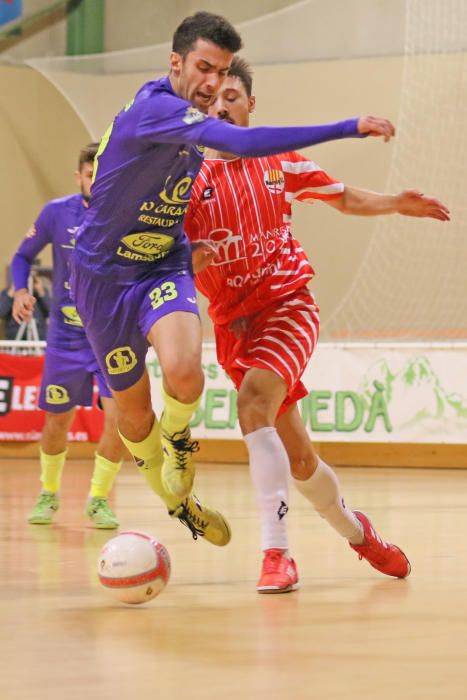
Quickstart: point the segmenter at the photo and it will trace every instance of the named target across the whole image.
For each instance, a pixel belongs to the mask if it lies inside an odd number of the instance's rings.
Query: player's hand
[[[26,289],[21,289],[15,292],[12,311],[12,315],[15,321],[20,324],[31,319],[36,301],[35,297],[29,293]]]
[[[423,217],[433,218],[442,221],[450,221],[450,210],[441,202],[434,198],[426,196],[418,190],[403,190],[397,197],[397,209],[398,213],[407,216],[424,218]]]
[[[360,117],[358,123],[358,132],[362,134],[367,134],[370,136],[382,136],[387,143],[391,138],[395,136],[395,127],[389,120],[382,118],[372,116]]]
[[[201,272],[208,267],[217,256],[217,249],[215,244],[208,240],[202,240],[192,244],[192,258],[193,270],[195,274]]]

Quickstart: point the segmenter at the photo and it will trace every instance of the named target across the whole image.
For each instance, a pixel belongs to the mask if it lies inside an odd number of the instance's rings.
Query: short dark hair
[[[78,166],[78,170],[81,171],[84,164],[93,162],[99,146],[99,142],[92,142],[83,147],[80,151],[79,155]]]
[[[195,43],[198,39],[203,39],[211,42],[221,48],[229,51],[234,54],[242,48],[242,40],[239,34],[233,26],[228,20],[221,16],[204,11],[200,11],[191,16],[185,18],[176,30],[173,37],[172,50],[184,57],[192,50]]]
[[[237,77],[242,83],[245,88],[248,98],[252,96],[253,73],[249,64],[243,59],[241,57],[235,56],[229,69],[228,74],[229,77]]]

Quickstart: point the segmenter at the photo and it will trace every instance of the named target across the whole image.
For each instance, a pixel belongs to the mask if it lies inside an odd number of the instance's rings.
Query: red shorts
[[[255,315],[239,319],[229,325],[215,325],[216,346],[218,361],[232,380],[238,390],[247,371],[253,367],[269,370],[281,376],[288,385],[288,393],[277,415],[280,416],[288,407],[307,395],[307,390],[300,379],[311,357],[319,335],[319,311],[311,294],[304,286],[291,295],[272,304]]]

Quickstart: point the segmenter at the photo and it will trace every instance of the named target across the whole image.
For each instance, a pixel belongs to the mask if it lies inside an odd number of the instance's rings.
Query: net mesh
[[[425,219],[420,220],[403,217],[383,217],[378,221],[363,261],[347,294],[323,329],[323,336],[334,339],[377,338],[467,338],[467,298],[465,294],[465,264],[467,249],[465,183],[467,179],[467,163],[462,154],[465,150],[465,127],[467,116],[467,55],[465,51],[467,32],[467,3],[463,0],[408,0],[407,5],[405,60],[397,138],[387,191],[397,192],[414,183],[424,192],[434,194],[448,204],[452,212],[452,223],[443,226]]]

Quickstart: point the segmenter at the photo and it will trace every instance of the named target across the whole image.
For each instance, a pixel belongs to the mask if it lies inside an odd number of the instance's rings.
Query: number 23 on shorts
[[[151,300],[151,305],[153,309],[157,309],[166,302],[174,299],[178,297],[178,293],[175,286],[174,282],[167,281],[162,284],[158,287],[156,287],[149,293],[149,297]]]

